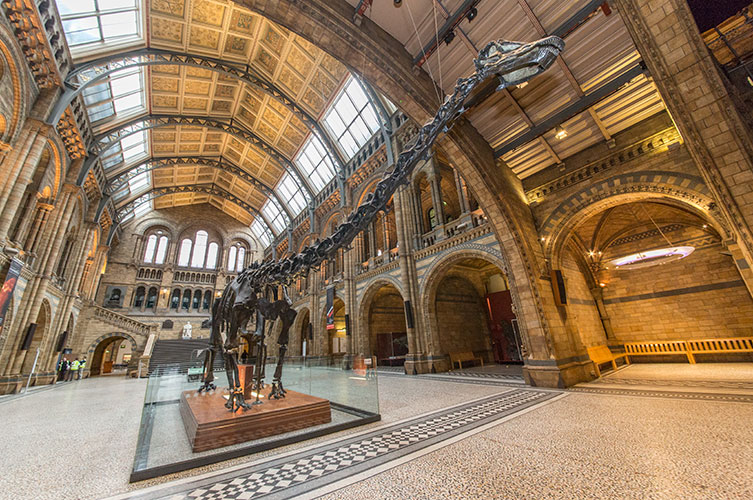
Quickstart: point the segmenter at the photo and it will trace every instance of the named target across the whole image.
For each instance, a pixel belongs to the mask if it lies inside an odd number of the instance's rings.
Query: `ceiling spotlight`
[[[606,284],[602,282],[598,284],[600,285],[599,286],[603,288],[604,286],[605,288]]]
[[[400,7],[402,4],[402,0],[393,0],[393,3],[394,7]]]
[[[454,31],[449,31],[451,32],[448,32],[444,39],[445,44],[448,45],[454,40],[455,36],[455,35]]]
[[[708,226],[707,224],[703,224],[703,226],[701,226],[705,229],[709,227]]]
[[[555,137],[559,140],[561,140],[567,137],[568,135],[567,131],[561,126],[557,126],[555,129]]]
[[[466,16],[467,20],[470,22],[474,20],[477,16],[478,12],[477,8],[473,7],[473,8],[469,10]]]

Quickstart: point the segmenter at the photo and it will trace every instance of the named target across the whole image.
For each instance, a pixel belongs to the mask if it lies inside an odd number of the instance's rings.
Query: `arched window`
[[[179,289],[175,289],[172,294],[170,306],[171,309],[178,310],[180,303],[180,301],[181,293]]]
[[[156,254],[155,260],[155,264],[162,264],[164,263],[167,250],[168,242],[168,238],[164,235],[159,238]]]
[[[190,307],[191,298],[191,294],[192,295],[190,290],[185,290],[183,294],[181,309],[188,311]]]
[[[143,259],[144,263],[152,263],[154,259],[154,255],[157,242],[157,236],[153,234],[148,237],[147,242],[145,253]]]
[[[209,244],[208,249],[206,263],[206,269],[215,269],[217,265],[218,244],[214,242]]]
[[[241,246],[238,249],[238,254],[237,258],[236,271],[240,272],[244,269],[245,265],[245,248]]]
[[[138,287],[134,295],[133,307],[136,308],[140,308],[142,305],[144,301],[145,293],[145,287],[141,286],[139,287]]]
[[[153,287],[148,290],[150,291],[149,292],[147,297],[146,308],[149,309],[154,309],[156,305],[158,292],[157,288]]]
[[[202,297],[202,293],[200,290],[196,290],[194,293],[193,297],[192,308],[197,310],[200,308]]]
[[[204,292],[204,298],[202,306],[203,311],[204,310],[209,310],[212,302],[212,292],[208,290]]]
[[[191,267],[198,268],[204,267],[204,263],[206,254],[208,235],[206,231],[201,230],[196,233],[196,239],[194,245],[193,251],[193,255],[191,261]]]
[[[187,238],[182,240],[180,250],[178,261],[178,265],[184,267],[188,266],[192,247],[192,241]]]
[[[428,215],[430,227],[430,229],[434,229],[437,225],[436,213],[434,208],[433,207],[428,210]]]
[[[232,271],[235,269],[236,263],[237,247],[235,246],[231,246],[229,250],[228,257],[227,266],[226,266],[228,271]]]

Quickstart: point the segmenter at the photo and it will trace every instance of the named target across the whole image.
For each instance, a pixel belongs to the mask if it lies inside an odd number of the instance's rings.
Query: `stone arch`
[[[428,312],[434,311],[434,305],[436,301],[438,288],[442,280],[447,276],[447,272],[456,264],[467,259],[481,259],[499,268],[510,284],[510,291],[512,303],[512,310],[519,319],[521,317],[522,307],[518,291],[512,284],[508,266],[502,254],[495,249],[478,244],[466,243],[454,248],[453,251],[437,258],[427,270],[421,279],[419,285],[422,311],[428,319],[424,321],[425,341],[429,352],[438,352],[440,344],[439,337],[439,327],[436,316]],[[530,352],[531,341],[524,328],[519,328],[524,352]]]
[[[519,181],[506,166],[495,161],[491,147],[468,120],[460,119],[438,142],[472,191],[473,195],[488,218],[509,268],[508,278],[527,314],[519,318],[521,327],[535,343],[531,344],[529,353],[536,359],[550,359],[553,353],[550,338],[552,328],[560,325],[549,325],[543,302],[551,302],[551,289],[539,280],[546,267],[533,219]],[[335,14],[330,3],[319,0],[300,2],[296,0],[280,0],[272,3],[255,0],[243,0],[238,3],[295,33],[318,47],[349,67],[359,69],[358,74],[385,95],[401,95],[397,106],[418,124],[432,118],[440,103],[435,94],[436,86],[425,70],[416,71],[412,56],[401,43],[370,20],[365,20],[368,29],[354,25],[347,16]]]
[[[8,126],[2,139],[11,144],[16,140],[21,131],[24,118],[29,112],[31,103],[27,96],[32,95],[31,88],[31,82],[27,73],[25,59],[20,51],[15,37],[5,25],[1,25],[0,30],[0,55],[4,68],[0,83],[8,78],[13,89],[12,102],[12,109],[5,111],[10,117]]]
[[[706,186],[700,177],[659,171],[624,174],[607,179],[598,184],[585,187],[568,197],[550,214],[542,225],[541,233],[545,251],[552,265],[556,266],[561,259],[567,239],[572,230],[588,217],[612,207],[632,202],[643,201],[661,201],[671,204],[695,214],[706,221],[726,240],[732,237],[728,223],[716,208]]]
[[[134,338],[125,332],[113,332],[101,336],[91,343],[86,352],[87,365],[85,370],[94,375],[99,374],[99,365],[101,362],[101,353],[100,347],[104,348],[110,342],[104,343],[109,339],[113,341],[119,338],[129,341],[131,345],[131,352],[135,354],[138,348],[138,345]],[[97,354],[99,354],[99,360],[97,355]]]
[[[291,326],[289,335],[291,355],[303,355],[303,342],[304,338],[308,340],[307,336],[308,330],[307,325],[312,322],[311,312],[309,308],[304,306],[296,310],[297,312],[293,325]]]
[[[46,351],[44,344],[52,327],[52,308],[47,298],[43,298],[37,317],[33,320],[37,325],[34,335],[25,356],[22,366],[21,373],[30,373],[36,356],[36,349],[40,348],[40,355],[36,370],[39,371]]]
[[[366,355],[370,354],[375,355],[373,351],[371,326],[370,325],[370,311],[377,294],[381,290],[386,287],[391,287],[397,290],[403,302],[406,300],[406,295],[399,281],[391,276],[380,276],[368,282],[368,283],[358,300],[358,329],[356,353]],[[405,316],[403,311],[403,321]]]

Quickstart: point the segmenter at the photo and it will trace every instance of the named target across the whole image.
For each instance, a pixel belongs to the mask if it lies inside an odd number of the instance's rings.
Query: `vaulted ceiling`
[[[511,169],[521,178],[526,178],[598,142],[607,140],[620,131],[665,108],[655,85],[639,65],[641,59],[619,12],[608,6],[607,2],[590,0],[405,0],[399,8],[389,0],[375,0],[364,14],[402,43],[415,60],[446,93],[451,93],[457,78],[472,74],[474,56],[490,41],[498,39],[531,41],[553,34],[563,37],[566,42],[565,51],[552,68],[526,85],[493,94],[483,104],[469,111],[468,118]],[[562,139],[555,138],[556,125],[561,124],[568,136]],[[473,7],[478,12],[471,22],[465,14]],[[584,98],[608,94],[591,104]],[[454,37],[446,44],[447,32],[453,25]],[[346,0],[353,6],[362,5],[361,0]]]
[[[101,45],[100,52],[126,52],[145,47],[153,50],[137,67],[143,89],[143,109],[94,122],[96,134],[105,134],[139,117],[150,116],[149,122],[131,123],[129,130],[131,147],[143,138],[147,156],[158,159],[195,157],[185,161],[162,162],[157,169],[147,166],[149,188],[160,192],[148,201],[156,208],[206,202],[250,224],[284,174],[296,168],[293,159],[348,76],[346,67],[301,37],[229,0],[150,0],[140,32],[141,40],[135,44]],[[404,0],[398,9],[391,0],[346,0],[352,7],[368,6],[362,13],[400,42],[437,84],[437,106],[459,78],[473,72],[473,59],[484,45],[495,39],[530,41],[553,34],[564,37],[567,49],[552,68],[528,84],[488,95],[466,115],[500,157],[520,178],[529,177],[600,141],[609,141],[614,134],[665,108],[619,13],[601,0]],[[144,197],[146,176],[140,177],[135,190],[115,196],[118,207],[132,206]],[[131,167],[113,162],[107,176],[117,184],[132,178],[120,176]],[[77,58],[77,63],[100,55],[91,52]],[[223,64],[235,65],[234,75],[223,70]],[[233,126],[253,135],[233,133]],[[304,176],[296,174],[302,184],[311,184]],[[567,137],[556,137],[560,125]],[[219,163],[232,165],[236,170],[218,167]],[[391,96],[399,106],[400,96]],[[475,17],[466,15],[474,8]]]

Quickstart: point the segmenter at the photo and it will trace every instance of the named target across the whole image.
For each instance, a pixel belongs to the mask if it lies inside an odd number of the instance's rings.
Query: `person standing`
[[[67,381],[71,381],[75,379],[77,380],[78,372],[80,364],[80,363],[77,357],[71,363],[70,367],[69,368]]]
[[[66,373],[68,369],[69,365],[69,361],[64,358],[61,358],[58,368],[59,375],[58,376],[58,381],[65,381],[66,379]]]
[[[86,357],[84,357],[80,363],[79,366],[78,376],[77,380],[79,380],[83,377],[83,373],[86,366]]]

